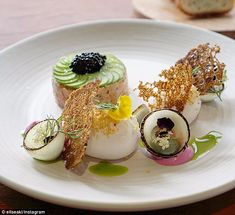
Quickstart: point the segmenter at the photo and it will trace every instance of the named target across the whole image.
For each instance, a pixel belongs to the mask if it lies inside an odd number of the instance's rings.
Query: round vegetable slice
[[[43,121],[38,122],[28,130],[25,134],[23,142],[23,146],[26,150],[33,158],[45,161],[48,161],[56,159],[61,153],[63,149],[64,145],[65,136],[64,134],[60,132],[60,126],[58,122],[56,120],[52,119],[48,119]]]
[[[160,157],[171,157],[176,155],[184,149],[186,148],[190,137],[190,131],[188,122],[182,114],[174,110],[170,109],[164,109],[160,110],[157,110],[149,113],[143,120],[141,124],[140,130],[141,134],[141,138],[145,145],[147,149],[152,155]]]

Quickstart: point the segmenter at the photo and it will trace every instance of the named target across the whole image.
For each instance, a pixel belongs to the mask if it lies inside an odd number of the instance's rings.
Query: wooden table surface
[[[65,1],[53,0],[42,0],[38,1],[26,0],[0,0],[0,49],[1,49],[22,39],[42,31],[68,24],[78,23],[83,21],[100,19],[121,18],[145,18],[134,10],[131,3],[131,0],[69,0]],[[37,209],[46,210],[48,214],[105,214],[102,212],[88,211],[68,208],[51,204],[41,201],[32,198],[19,193],[1,184],[0,185],[0,209]],[[147,212],[144,214],[215,214],[219,215],[226,214],[235,214],[235,189],[221,195],[201,202],[184,206],[168,209]],[[235,32],[222,32],[222,33],[235,39]],[[140,211],[134,214],[142,214]]]

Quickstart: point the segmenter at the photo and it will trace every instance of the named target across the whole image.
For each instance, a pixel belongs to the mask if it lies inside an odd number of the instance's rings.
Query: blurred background
[[[28,0],[0,0],[0,34],[1,38],[0,43],[0,49],[19,40],[39,32],[65,25],[78,23],[84,21],[101,19],[132,18],[150,18],[160,20],[166,20],[179,22],[207,28],[211,30],[215,30],[231,37],[235,38],[235,9],[220,15],[214,15],[199,17],[191,16],[182,11],[176,3],[172,0],[64,0],[60,1],[56,0],[42,0],[38,1]]]

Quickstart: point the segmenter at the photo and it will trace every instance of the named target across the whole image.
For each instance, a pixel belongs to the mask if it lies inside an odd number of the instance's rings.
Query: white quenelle
[[[196,119],[200,111],[201,107],[201,98],[199,95],[199,93],[194,85],[192,85],[191,90],[190,90],[188,99],[186,103],[182,112],[181,113],[186,119],[190,125],[195,119]],[[148,106],[144,104],[143,104],[139,106],[133,113],[136,117],[139,123],[141,124],[141,122],[146,115],[150,112],[150,110]],[[175,110],[175,107],[171,108]]]
[[[193,84],[192,87],[190,91],[188,100],[184,107],[183,111],[181,112],[184,117],[185,117],[189,124],[191,124],[197,117],[200,111],[201,107],[201,100],[198,92],[195,86]]]
[[[137,147],[137,141],[140,135],[139,134],[139,126],[136,118],[135,117],[131,117],[131,119],[122,120],[115,126],[117,126],[117,130],[113,133],[109,135],[104,134],[102,131],[98,131],[98,132],[93,129],[87,146],[86,153],[89,156],[101,159],[110,160],[115,160],[123,158],[129,155],[133,152],[134,152]]]

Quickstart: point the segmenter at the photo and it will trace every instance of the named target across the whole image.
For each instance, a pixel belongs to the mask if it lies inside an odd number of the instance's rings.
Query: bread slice
[[[179,8],[184,12],[190,15],[196,16],[200,16],[214,14],[221,14],[225,13],[229,11],[233,8],[234,2],[234,0],[175,0],[176,3]]]

